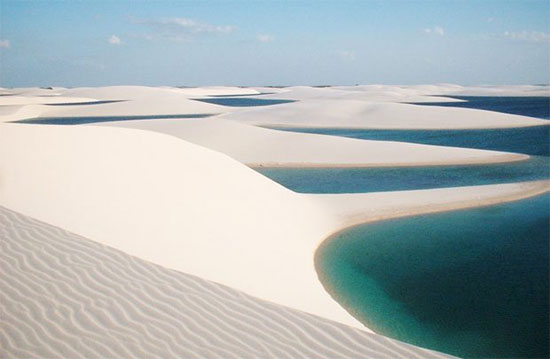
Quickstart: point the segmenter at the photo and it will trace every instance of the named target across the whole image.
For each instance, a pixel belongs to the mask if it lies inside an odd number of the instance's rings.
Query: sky
[[[221,0],[217,1],[121,0],[0,0],[0,87],[57,86],[69,87],[119,85],[183,86],[226,85],[252,86],[275,85],[431,84],[450,83],[465,85],[550,84],[550,1],[463,0],[401,1],[336,0],[332,1]]]

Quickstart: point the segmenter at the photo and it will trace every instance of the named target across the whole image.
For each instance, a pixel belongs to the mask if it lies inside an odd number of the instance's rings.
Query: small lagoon
[[[266,99],[240,96],[236,97],[225,97],[219,96],[217,97],[208,98],[194,99],[194,100],[213,104],[234,107],[244,107],[265,106],[283,104],[287,103],[296,102],[293,100],[271,99]]]
[[[95,101],[75,102],[57,103],[45,104],[48,106],[71,106],[92,105],[107,104],[111,103],[124,102],[127,100],[99,100]]]
[[[52,125],[76,125],[94,123],[120,121],[140,120],[161,119],[179,119],[202,118],[210,117],[215,114],[174,114],[172,115],[140,115],[118,116],[97,116],[75,117],[40,117],[15,121],[12,122],[16,123],[39,124]]]
[[[546,119],[550,119],[550,97],[542,96],[500,97],[502,96],[446,96],[465,101],[463,102],[431,102],[413,103],[419,105],[433,106],[456,107],[469,108],[493,111],[521,115]]]

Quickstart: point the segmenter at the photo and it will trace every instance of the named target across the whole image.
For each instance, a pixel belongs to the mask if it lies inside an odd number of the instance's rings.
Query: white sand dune
[[[221,86],[205,86],[207,87],[189,88],[182,88],[178,89],[179,93],[185,94],[188,96],[196,97],[211,96],[232,96],[253,95],[257,95],[261,92],[252,88],[237,87]]]
[[[209,115],[227,112],[227,107],[191,100],[185,94],[181,94],[174,90],[133,86],[116,86],[118,87],[94,88],[82,88],[65,91],[60,102],[72,102],[66,99],[75,98],[77,103],[82,102],[84,98],[89,101],[104,100],[115,100],[121,102],[114,102],[97,105],[46,106],[35,105],[36,97],[29,97],[28,105],[20,107],[14,112],[2,116],[0,111],[0,122],[14,121],[38,117],[97,117],[120,116],[143,116],[170,115]]]
[[[95,242],[0,207],[0,264],[2,271],[0,278],[0,315],[2,319],[0,338],[3,358],[203,358],[374,358],[403,359],[446,358],[450,356],[419,348],[255,298],[233,289],[147,262]]]
[[[440,92],[464,92],[468,89],[454,86],[421,86],[417,87],[373,86],[330,88],[295,87],[282,89],[271,95],[262,95],[262,98],[294,99],[298,102],[255,108],[237,108],[196,101],[192,99],[211,96],[256,94],[265,89],[222,87],[198,88],[157,88],[138,86],[113,86],[109,87],[46,90],[40,89],[13,89],[18,96],[0,96],[0,104],[22,107],[2,113],[0,105],[0,122],[12,121],[37,117],[110,116],[149,116],[162,115],[225,114],[225,118],[256,125],[300,127],[329,127],[395,129],[450,129],[516,127],[546,125],[548,121],[522,116],[462,108],[438,107],[425,107],[401,102],[454,101],[453,99],[437,97]],[[125,101],[99,105],[43,106],[39,104],[54,103],[83,102],[91,100],[121,100]],[[536,89],[514,87],[514,91],[529,93]]]
[[[233,112],[223,115],[224,118],[250,124],[265,126],[300,127],[352,128],[381,129],[459,129],[520,127],[544,125],[548,125],[549,121],[530,117],[473,109],[417,105],[397,103],[370,102],[354,100],[304,100],[296,102]]]
[[[543,96],[547,97],[550,96],[550,85],[514,85],[492,86],[469,86],[447,85],[440,85],[430,89],[428,85],[423,85],[421,86],[414,86],[413,88],[426,90],[427,88],[432,94],[437,92],[450,96],[456,95],[461,96],[520,96],[518,97],[527,96]]]
[[[95,240],[146,260],[233,287],[260,298],[361,328],[360,324],[327,295],[318,280],[313,265],[313,253],[321,241],[336,230],[368,214],[372,216],[381,209],[371,201],[388,205],[385,210],[399,214],[430,212],[432,203],[448,207],[494,203],[548,190],[547,183],[484,186],[426,191],[391,192],[371,197],[362,194],[325,196],[300,195],[286,189],[224,155],[189,143],[175,137],[147,131],[95,126],[54,126],[3,124],[0,133],[0,153],[2,173],[0,203],[6,207]],[[328,210],[326,197],[331,202],[341,198],[338,206]]]
[[[33,118],[36,118],[48,113],[48,111],[53,109],[51,107],[43,105],[30,104],[28,105],[12,105],[0,106],[0,123],[7,122],[16,121]]]
[[[280,89],[276,92],[261,97],[267,99],[286,99],[298,101],[307,100],[356,100],[372,102],[451,102],[462,101],[453,98],[437,96],[438,92],[424,91],[412,88],[393,86],[369,85],[371,86],[363,86],[343,87],[345,86],[320,88],[303,86],[297,86]],[[269,93],[270,91],[259,88],[255,88],[256,90]]]
[[[6,88],[2,89],[1,94],[4,95],[9,95],[32,96],[37,96],[46,97],[55,96],[59,96],[68,89],[61,87],[44,88],[40,87],[23,87],[21,88],[12,88],[8,89]]]
[[[59,96],[19,96],[15,95],[13,96],[0,96],[0,106],[13,106],[20,105],[43,104],[50,104],[69,103],[90,102],[96,100],[92,98],[79,97]]]
[[[365,193],[343,194],[320,194],[310,195],[330,212],[340,219],[343,228],[359,224],[394,218],[468,208],[493,205],[505,202],[518,200],[542,194],[550,191],[550,180],[545,180],[525,182],[491,185],[473,186],[405,191]]]
[[[549,181],[412,191],[359,194],[319,195],[295,194],[240,163],[271,165],[354,165],[476,163],[522,159],[517,156],[497,152],[358,140],[282,132],[250,125],[277,125],[293,127],[419,128],[508,127],[548,124],[542,120],[485,111],[416,106],[398,103],[409,97],[427,99],[443,87],[456,93],[467,89],[445,85],[437,87],[350,88],[328,89],[297,88],[273,90],[282,98],[293,93],[298,102],[255,109],[230,108],[191,100],[195,97],[259,93],[265,89],[217,88],[195,89],[125,87],[66,89],[16,89],[9,92],[29,98],[52,95],[62,99],[125,100],[121,102],[90,105],[50,106],[36,99],[0,106],[0,122],[39,117],[181,115],[223,113],[210,119],[113,122],[106,126],[54,126],[0,123],[0,205],[3,267],[10,275],[0,277],[1,345],[11,357],[51,356],[124,357],[204,356],[209,357],[390,357],[441,357],[351,327],[368,330],[328,295],[317,278],[312,256],[322,241],[345,226],[382,219],[511,201],[549,191]],[[508,93],[538,91],[533,88],[507,88]],[[76,234],[71,234],[36,221],[42,221]]]
[[[437,85],[411,85],[407,86],[385,85],[370,85],[348,86],[336,86],[331,88],[337,90],[352,91],[375,95],[377,93],[389,93],[398,94],[405,97],[411,96],[521,96],[550,96],[550,86],[546,85],[514,85],[492,86],[463,86],[452,84],[441,84]],[[447,97],[443,97],[443,101],[447,100],[454,101]]]
[[[304,86],[293,86],[274,90],[259,88],[254,88],[261,92],[275,92],[277,93],[266,97],[277,98],[282,98],[279,94],[283,95],[287,98],[296,100],[321,98],[326,99],[375,100],[395,102],[447,102],[458,101],[455,99],[441,96],[544,96],[550,96],[550,85],[520,85],[498,86],[463,86],[452,84],[440,84],[438,85],[411,85],[407,86],[387,85],[334,86],[323,88],[319,88]]]
[[[340,167],[350,166],[358,167],[427,165],[493,163],[527,159],[526,155],[471,149],[433,146],[409,143],[361,140],[340,137],[280,131],[252,126],[218,118],[177,120],[161,120],[121,121],[102,123],[103,126],[112,126],[148,130],[168,134],[199,145],[224,153],[237,160],[250,166],[317,167],[321,166]]]
[[[311,240],[318,241],[330,230],[333,221],[307,199],[298,197],[290,191],[224,155],[186,142],[174,137],[152,132],[108,127],[4,124],[0,132],[0,139],[3,178],[0,190],[0,202],[7,207],[156,263],[232,286],[253,295],[282,304],[298,301],[297,306],[314,313],[323,307],[330,312],[329,316],[347,318],[348,322],[360,325],[325,294],[314,272]],[[282,291],[272,284],[286,277],[293,277],[297,280]],[[307,269],[306,273],[296,273],[295,262]],[[256,253],[270,253],[271,259],[267,261]],[[305,293],[322,298],[311,300]],[[259,281],[262,274],[272,273]]]

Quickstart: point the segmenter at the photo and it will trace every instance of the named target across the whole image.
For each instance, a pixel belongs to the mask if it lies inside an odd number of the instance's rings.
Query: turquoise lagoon
[[[398,219],[357,226],[339,233],[324,243],[316,253],[316,266],[325,287],[332,296],[367,326],[378,332],[403,341],[466,358],[547,358],[549,353],[549,265],[550,195],[542,195],[525,200],[494,206]]]

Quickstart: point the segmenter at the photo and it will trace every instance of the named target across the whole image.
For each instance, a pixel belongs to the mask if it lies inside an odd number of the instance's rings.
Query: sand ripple
[[[2,358],[170,358],[429,358],[442,358],[447,356],[418,348],[255,298],[233,289],[189,275],[167,269],[0,207],[0,269],[0,350]]]

